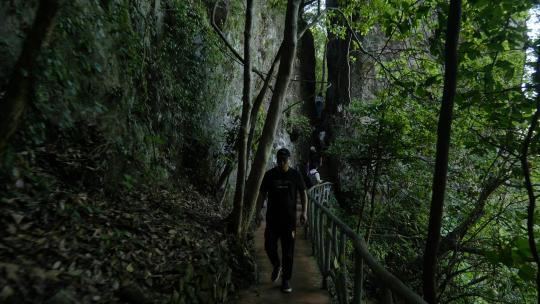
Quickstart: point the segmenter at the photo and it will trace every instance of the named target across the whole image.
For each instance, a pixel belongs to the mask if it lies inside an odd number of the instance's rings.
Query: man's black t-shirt
[[[260,190],[268,193],[268,200],[266,217],[267,227],[274,229],[285,228],[287,227],[295,229],[296,225],[296,214],[297,192],[302,191],[306,189],[303,179],[299,172],[291,168],[284,172],[275,167],[265,173]]]

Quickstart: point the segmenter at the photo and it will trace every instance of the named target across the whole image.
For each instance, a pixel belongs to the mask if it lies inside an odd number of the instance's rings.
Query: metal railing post
[[[320,209],[319,216],[318,220],[319,220],[318,224],[317,239],[317,248],[318,261],[320,269],[322,269],[322,260],[324,256],[323,247],[322,248],[323,242],[322,230],[324,218],[323,214],[322,209]]]
[[[343,292],[342,296],[344,304],[347,304],[349,299],[348,295],[347,280],[347,267],[346,262],[347,258],[346,245],[346,241],[347,241],[345,232],[342,229],[341,233],[339,243],[340,241],[339,252],[339,257],[340,257],[339,261],[341,269],[340,274],[340,283],[342,286]]]
[[[325,290],[328,285],[328,279],[330,271],[330,262],[332,254],[332,245],[334,241],[335,230],[336,228],[335,223],[330,221],[330,219],[327,219],[328,225],[324,228],[326,238],[325,243],[324,267],[323,272],[323,280],[322,285]]]
[[[361,304],[362,302],[362,283],[363,275],[362,271],[363,267],[362,258],[360,254],[357,250],[355,250],[354,259],[354,273],[353,294],[353,298],[352,303],[357,304]]]
[[[393,299],[392,292],[387,286],[383,286],[383,297],[381,302],[384,304],[393,304]]]
[[[312,219],[312,227],[310,235],[311,244],[312,248],[312,254],[315,255],[316,253],[316,245],[315,241],[316,231],[316,212],[317,212],[316,208],[318,208],[317,206],[313,206],[311,217]]]

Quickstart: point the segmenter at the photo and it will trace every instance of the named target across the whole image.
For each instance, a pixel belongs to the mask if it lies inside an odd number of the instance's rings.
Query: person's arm
[[[318,171],[315,175],[316,179],[318,184],[322,183],[322,180],[321,180],[319,172]]]
[[[257,201],[256,208],[257,216],[261,216],[261,212],[263,208],[265,199],[266,199],[267,193],[264,191],[259,191],[258,199]]]
[[[300,217],[300,222],[302,225],[306,223],[307,221],[307,213],[308,201],[307,192],[305,189],[301,191],[301,195],[300,196],[302,208],[302,213]]]
[[[266,198],[266,192],[260,191],[258,197],[256,204],[255,215],[255,221],[257,229],[261,224],[264,219],[264,217],[262,211],[262,210],[264,206],[264,202]]]
[[[263,217],[261,212],[264,205],[264,202],[267,196],[268,192],[268,172],[266,172],[263,178],[263,180],[259,189],[259,191],[256,204],[255,214],[257,221],[257,226],[259,226],[262,221]]]

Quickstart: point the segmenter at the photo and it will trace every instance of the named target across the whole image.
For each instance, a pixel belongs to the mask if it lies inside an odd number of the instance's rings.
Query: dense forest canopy
[[[330,206],[334,213],[365,239],[371,253],[391,272],[430,303],[540,303],[540,265],[538,240],[540,216],[536,203],[540,189],[540,35],[531,29],[540,28],[540,4],[534,0],[370,0],[296,0],[82,1],[4,1],[0,6],[0,70],[0,129],[2,224],[0,255],[0,301],[33,302],[75,294],[89,302],[97,291],[84,288],[85,271],[106,276],[112,285],[99,299],[125,298],[125,285],[155,291],[159,301],[223,301],[250,277],[238,278],[231,269],[252,274],[249,249],[254,221],[263,202],[257,197],[265,169],[271,167],[276,147],[290,147],[298,165],[305,162],[312,145],[324,155],[320,174],[334,185],[335,201]],[[96,245],[87,253],[96,260],[110,254],[117,265],[98,272],[86,255],[71,259],[64,254],[48,253],[47,248],[65,247],[69,226],[78,227],[77,242]],[[156,263],[155,256],[139,257],[134,235],[140,235],[142,247],[189,248],[188,254],[178,253]],[[378,291],[376,278],[366,271],[365,297],[374,299]],[[77,273],[76,287],[46,271]],[[218,246],[207,254],[195,238],[204,238],[199,229],[212,231],[205,248]],[[176,240],[155,245],[157,231]],[[146,273],[172,273],[172,279],[151,279]],[[129,225],[120,221],[119,210],[129,215]],[[316,96],[320,96],[325,108],[317,113]],[[204,295],[194,290],[201,281],[205,284]],[[42,239],[49,233],[58,237],[48,243]],[[118,276],[131,278],[128,284],[119,284]],[[179,230],[191,237],[173,238]],[[34,254],[27,249],[33,246],[44,249]],[[227,273],[225,283],[218,280],[219,273]],[[144,222],[144,209],[153,220]],[[30,269],[46,269],[38,276]],[[110,244],[123,241],[119,249]],[[193,268],[202,263],[200,274]]]
[[[535,164],[538,160],[538,141],[534,131],[537,106],[536,69],[536,57],[525,54],[537,51],[537,41],[527,35],[527,19],[535,12],[531,10],[533,3],[509,1],[463,1],[458,53],[457,82],[448,166],[448,179],[438,258],[438,302],[533,302],[536,297],[537,266],[533,258],[527,232],[529,198],[523,174],[530,174],[533,183],[539,172]],[[365,42],[372,35],[383,35],[382,43],[357,45],[353,34],[350,58],[362,62],[365,75],[376,80],[365,80],[376,85],[373,96],[353,98],[338,123],[338,136],[329,151],[343,161],[343,167],[350,172],[343,182],[343,191],[349,192],[346,208],[350,223],[358,228],[389,263],[390,267],[408,281],[420,280],[421,266],[418,257],[425,244],[435,156],[436,128],[443,92],[446,28],[449,3],[434,1],[373,1],[369,4],[352,2],[342,8],[356,24]],[[525,155],[530,166],[525,173],[521,161]]]

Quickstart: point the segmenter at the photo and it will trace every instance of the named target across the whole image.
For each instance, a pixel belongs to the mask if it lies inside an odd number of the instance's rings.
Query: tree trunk
[[[485,184],[475,204],[475,208],[470,213],[458,226],[444,237],[440,242],[440,246],[437,253],[439,257],[440,257],[450,250],[454,249],[458,246],[458,242],[463,239],[471,227],[481,219],[485,212],[485,207],[490,196],[497,190],[499,186],[503,184],[507,179],[506,177],[496,177],[488,180]]]
[[[2,154],[10,137],[13,135],[17,128],[20,119],[28,102],[34,79],[34,68],[39,54],[43,46],[45,38],[52,29],[54,17],[58,9],[58,4],[56,0],[40,0],[35,19],[32,27],[24,42],[22,50],[20,55],[9,80],[4,98],[0,103],[0,154]]]
[[[289,0],[287,6],[283,43],[282,44],[283,52],[281,58],[274,91],[272,96],[260,141],[258,147],[246,185],[246,194],[244,200],[244,206],[248,211],[244,219],[243,235],[245,235],[250,226],[255,210],[255,206],[267,161],[270,155],[270,151],[282,112],[282,105],[290,79],[296,53],[297,41],[298,13],[301,0]]]
[[[270,86],[270,82],[273,78],[275,68],[281,57],[282,51],[282,47],[281,45],[274,59],[268,72],[262,87],[257,96],[254,102],[250,117],[250,127],[247,146],[248,148],[248,160],[250,157],[250,152],[254,137],[259,111],[262,105],[267,91]]]
[[[251,109],[249,124],[250,125],[248,138],[247,143],[247,150],[246,158],[248,162],[250,158],[250,153],[255,133],[257,118],[258,120],[258,114],[264,100],[265,95],[268,90],[276,66],[280,59],[281,53],[281,48],[280,48],[273,61],[265,79],[263,85],[256,98]],[[228,179],[234,168],[232,161],[227,161],[226,165],[219,178],[216,184],[215,189],[216,194],[223,192],[225,192],[224,189],[227,185],[226,182]],[[239,140],[240,139],[236,138],[235,143],[235,149],[238,149]],[[250,173],[246,173],[247,176]]]
[[[529,204],[527,210],[527,226],[528,242],[534,261],[537,266],[536,280],[537,290],[537,302],[540,304],[540,260],[537,249],[534,233],[534,217],[536,201],[536,198],[532,184],[530,173],[530,168],[527,157],[528,157],[528,150],[534,133],[538,126],[538,121],[540,117],[540,46],[537,50],[537,57],[536,72],[534,76],[534,83],[536,90],[536,110],[533,116],[523,145],[520,159],[522,168],[524,173],[525,183],[524,181],[529,200]]]
[[[217,181],[214,186],[214,194],[217,198],[218,197],[223,193],[227,186],[227,183],[230,175],[234,169],[233,165],[232,160],[226,160],[225,166],[224,167]]]
[[[440,232],[443,212],[444,198],[446,185],[450,139],[453,107],[456,88],[458,60],[457,55],[458,41],[460,28],[461,6],[461,0],[450,0],[449,13],[447,23],[447,36],[445,48],[445,74],[443,96],[438,125],[437,135],[436,158],[434,176],[432,190],[432,196],[426,246],[423,258],[423,286],[424,298],[427,302],[432,304],[437,303],[437,285],[435,276],[437,268],[437,254],[440,238]]]
[[[348,28],[345,39],[343,39],[337,35],[329,33],[329,39],[326,52],[328,73],[328,81],[331,85],[327,90],[326,94],[325,107],[326,112],[331,115],[337,114],[338,106],[343,105],[347,105],[349,101],[349,80],[348,61],[349,43],[352,34]],[[332,24],[343,26],[345,22],[342,15],[337,15],[331,19]],[[328,8],[340,8],[339,4],[337,0],[328,0],[326,4]]]
[[[366,236],[366,243],[369,244],[369,243],[373,229],[374,220],[375,206],[375,198],[377,187],[379,181],[379,177],[381,164],[381,156],[382,152],[377,139],[377,153],[374,173],[371,190],[370,195],[371,195],[370,200],[370,220],[369,225]],[[379,133],[378,139],[380,135]]]
[[[322,73],[321,77],[320,88],[319,93],[321,94],[323,93],[326,86],[325,77],[326,79],[326,60],[328,44],[327,40],[325,40],[324,50],[322,60],[322,64],[321,62],[322,68]]]
[[[328,34],[328,42],[326,48],[327,78],[329,85],[326,91],[324,112],[322,125],[326,132],[326,140],[330,142],[334,140],[335,129],[337,124],[336,119],[339,116],[338,109],[349,104],[350,81],[348,57],[350,40],[352,35],[351,29],[347,27],[345,39],[339,36],[331,33]],[[341,188],[341,183],[339,175],[341,164],[337,157],[329,155],[326,162],[328,177],[329,181],[334,183],[334,192],[339,195]],[[344,19],[344,15],[334,15],[329,21],[336,25],[343,26],[348,23]],[[327,9],[340,9],[340,5],[343,1],[333,0],[327,0],[326,5]]]
[[[301,99],[303,100],[303,104],[302,108],[303,110],[311,120],[312,124],[316,123],[315,97],[316,95],[316,75],[315,77],[316,64],[314,38],[310,29],[307,29],[302,37],[299,37],[299,49],[298,53],[299,65],[298,69],[300,73],[300,77],[302,81],[300,85],[301,91]],[[308,26],[304,21],[300,21],[303,27]]]
[[[358,219],[356,231],[358,235],[360,232],[361,225],[363,220],[364,210],[365,208],[367,195],[369,191],[369,176],[371,173],[371,159],[369,159],[369,163],[366,166],[366,170],[363,183],[363,191],[362,198],[358,215]]]
[[[231,227],[234,234],[240,236],[242,224],[244,193],[247,168],[247,149],[249,120],[252,106],[251,101],[251,70],[252,66],[251,57],[251,34],[253,14],[253,0],[247,0],[246,7],[246,15],[244,37],[244,73],[243,96],[243,104],[242,113],[238,138],[238,162],[237,175],[233,206]]]

